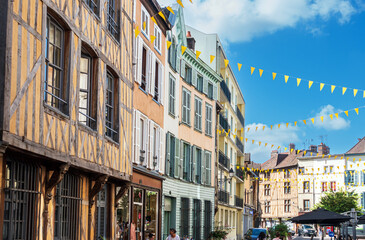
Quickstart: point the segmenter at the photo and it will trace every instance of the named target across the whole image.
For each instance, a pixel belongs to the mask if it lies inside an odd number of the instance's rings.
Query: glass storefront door
[[[144,191],[141,189],[137,188],[133,188],[133,204],[132,213],[131,234],[131,240],[142,240],[143,220],[142,222],[143,216],[143,205]]]

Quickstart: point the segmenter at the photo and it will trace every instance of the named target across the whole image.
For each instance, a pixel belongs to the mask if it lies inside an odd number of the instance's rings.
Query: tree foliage
[[[355,208],[356,211],[360,211],[362,209],[358,206],[358,202],[359,198],[358,194],[353,191],[344,191],[342,188],[340,191],[336,192],[331,191],[326,193],[325,194],[320,200],[320,202],[314,206],[314,209],[321,208],[338,213],[342,213],[344,212],[351,211],[352,208]]]
[[[270,228],[269,231],[270,238],[273,239],[276,237],[276,233],[279,233],[280,235],[283,239],[288,236],[289,231],[289,227],[284,223],[279,223],[281,224],[275,225],[276,226]]]

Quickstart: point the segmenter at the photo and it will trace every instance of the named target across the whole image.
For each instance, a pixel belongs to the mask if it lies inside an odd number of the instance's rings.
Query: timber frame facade
[[[123,0],[16,0],[4,2],[0,10],[0,148],[0,239],[97,239],[101,237],[113,240],[120,230],[117,225],[116,210],[119,201],[127,191],[130,184],[132,172],[132,128],[133,72],[132,67],[133,1]]]

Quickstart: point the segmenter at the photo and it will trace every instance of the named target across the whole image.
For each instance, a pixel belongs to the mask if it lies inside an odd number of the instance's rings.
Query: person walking
[[[168,240],[180,240],[180,237],[176,234],[176,230],[174,228],[170,228],[170,235],[165,239]]]

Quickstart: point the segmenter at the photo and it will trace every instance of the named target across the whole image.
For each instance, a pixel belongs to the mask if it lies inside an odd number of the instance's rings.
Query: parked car
[[[298,230],[298,235],[300,236],[304,235],[302,236],[312,236],[312,235],[316,237],[317,236],[317,232],[314,228],[313,226],[307,225],[302,225]]]
[[[259,240],[260,233],[265,238],[266,238],[268,234],[266,229],[262,228],[251,228],[246,232],[245,236],[245,240]]]
[[[293,237],[295,235],[295,231],[293,230],[289,230],[289,232]]]

